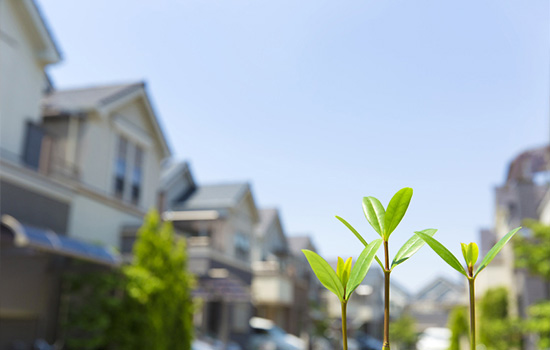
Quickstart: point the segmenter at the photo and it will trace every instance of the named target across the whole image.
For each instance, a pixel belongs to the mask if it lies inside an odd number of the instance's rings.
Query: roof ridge
[[[106,97],[100,100],[100,104],[104,105],[108,104],[133,92],[138,88],[142,88],[144,87],[144,83],[140,83],[142,84],[135,84],[122,87],[119,91],[117,91]]]
[[[96,90],[108,88],[113,88],[118,87],[122,89],[125,89],[129,87],[146,84],[142,81],[135,81],[133,82],[127,82],[125,83],[121,82],[117,83],[97,84],[93,84],[81,86],[69,87],[57,88],[52,91],[52,93],[56,93],[73,92],[89,90]]]

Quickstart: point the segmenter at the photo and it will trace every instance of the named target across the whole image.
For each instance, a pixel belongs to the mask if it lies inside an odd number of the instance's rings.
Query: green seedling
[[[397,252],[391,264],[389,262],[389,237],[395,230],[403,218],[408,208],[413,192],[412,188],[403,188],[394,195],[385,209],[379,200],[373,197],[363,197],[363,209],[366,219],[373,228],[380,236],[384,245],[384,264],[379,258],[375,256],[377,262],[384,272],[385,279],[384,314],[384,329],[383,350],[390,350],[389,334],[390,308],[390,275],[394,268],[407,260],[413,255],[425,244],[424,241],[414,234]],[[368,246],[367,241],[347,221],[340,217],[336,216],[365,246]],[[437,229],[426,229],[421,232],[430,237],[436,233]]]
[[[362,283],[383,240],[379,239],[367,245],[357,259],[356,263],[352,266],[352,258],[348,258],[346,261],[339,257],[336,271],[320,256],[315,252],[308,250],[302,250],[311,266],[312,269],[319,280],[327,289],[335,294],[339,299],[341,304],[342,320],[342,331],[343,349],[347,350],[347,340],[346,313],[347,303],[353,292]]]
[[[476,350],[475,299],[475,280],[479,273],[488,266],[488,265],[501,250],[504,246],[522,227],[518,227],[508,233],[497,243],[493,246],[475,270],[474,268],[478,258],[479,249],[476,243],[468,243],[470,244],[461,243],[463,256],[467,266],[465,268],[454,255],[444,246],[432,237],[422,232],[414,232],[425,242],[450,266],[459,272],[467,278],[469,284],[470,318],[470,349]]]

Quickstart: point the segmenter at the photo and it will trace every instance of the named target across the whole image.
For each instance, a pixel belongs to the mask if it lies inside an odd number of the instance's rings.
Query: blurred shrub
[[[526,236],[519,236],[514,239],[514,248],[516,259],[516,266],[527,269],[533,275],[541,277],[545,283],[545,300],[533,305],[528,308],[528,319],[525,323],[525,331],[538,334],[539,339],[538,346],[539,349],[546,349],[550,348],[550,300],[550,269],[550,226],[546,225],[534,220],[530,219],[524,221],[524,226],[530,230],[530,234]]]
[[[416,322],[414,318],[408,314],[403,314],[400,318],[392,322],[390,326],[390,340],[393,346],[395,346],[401,350],[411,350],[416,349],[417,336],[416,329]]]
[[[547,283],[550,282],[550,227],[534,220],[530,219],[524,221],[524,226],[531,230],[528,236],[517,235],[514,239],[514,248],[516,259],[516,266],[527,269],[531,274],[542,277]],[[548,287],[546,297],[550,298]]]
[[[533,305],[528,308],[529,318],[526,323],[526,330],[532,332],[537,333],[539,337],[538,346],[539,349],[550,349],[550,301],[544,301]]]
[[[88,350],[105,348],[109,342],[110,336],[109,331],[113,325],[113,316],[118,312],[122,299],[116,296],[116,291],[123,287],[123,277],[120,271],[112,270],[87,263],[77,262],[71,266],[71,271],[65,274],[63,282],[63,294],[60,312],[61,325],[63,330],[66,348]]]
[[[489,289],[479,303],[479,315],[478,319],[479,335],[479,342],[484,345],[489,350],[508,350],[518,348],[521,343],[521,321],[510,318],[508,310],[508,293],[507,289],[503,287]]]
[[[451,312],[448,319],[448,327],[451,331],[450,350],[460,350],[460,342],[461,338],[469,336],[469,326],[468,311],[467,307],[463,306],[455,306]]]

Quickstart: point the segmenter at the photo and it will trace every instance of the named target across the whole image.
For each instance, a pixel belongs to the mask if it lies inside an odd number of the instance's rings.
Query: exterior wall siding
[[[82,195],[77,195],[73,201],[72,206],[72,211],[69,223],[69,229],[71,236],[89,241],[94,241],[103,243],[111,246],[118,247],[120,242],[120,234],[122,227],[127,225],[140,226],[143,218],[140,214],[131,214],[120,209],[106,205],[98,201],[94,200]]]
[[[22,142],[25,136],[26,120],[40,122],[40,101],[45,84],[44,66],[37,61],[37,49],[33,47],[31,34],[24,24],[21,12],[16,1],[5,0],[0,2],[0,26],[2,33],[0,37],[0,51],[2,55],[0,63],[0,147],[11,154],[20,155],[22,151]]]

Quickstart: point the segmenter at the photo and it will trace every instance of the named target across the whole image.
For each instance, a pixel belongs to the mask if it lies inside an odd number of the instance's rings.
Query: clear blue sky
[[[416,230],[430,227],[439,228],[438,238],[458,254],[460,242],[478,241],[478,229],[493,225],[493,188],[503,182],[508,162],[522,150],[549,142],[550,51],[549,2],[541,0],[517,1],[351,0],[347,1],[299,0],[193,0],[177,1],[43,0],[38,1],[63,53],[65,61],[49,70],[58,88],[147,80],[150,95],[176,157],[189,160],[198,183],[251,181],[258,205],[279,207],[288,234],[310,233],[324,257],[357,256],[361,247],[352,234],[333,217],[338,214],[346,218],[369,240],[376,236],[362,215],[361,197],[374,194],[386,205],[394,191],[410,185],[415,191],[408,214],[390,241],[392,253]],[[439,274],[457,277],[431,250],[425,248],[394,272],[394,278],[414,291]]]

